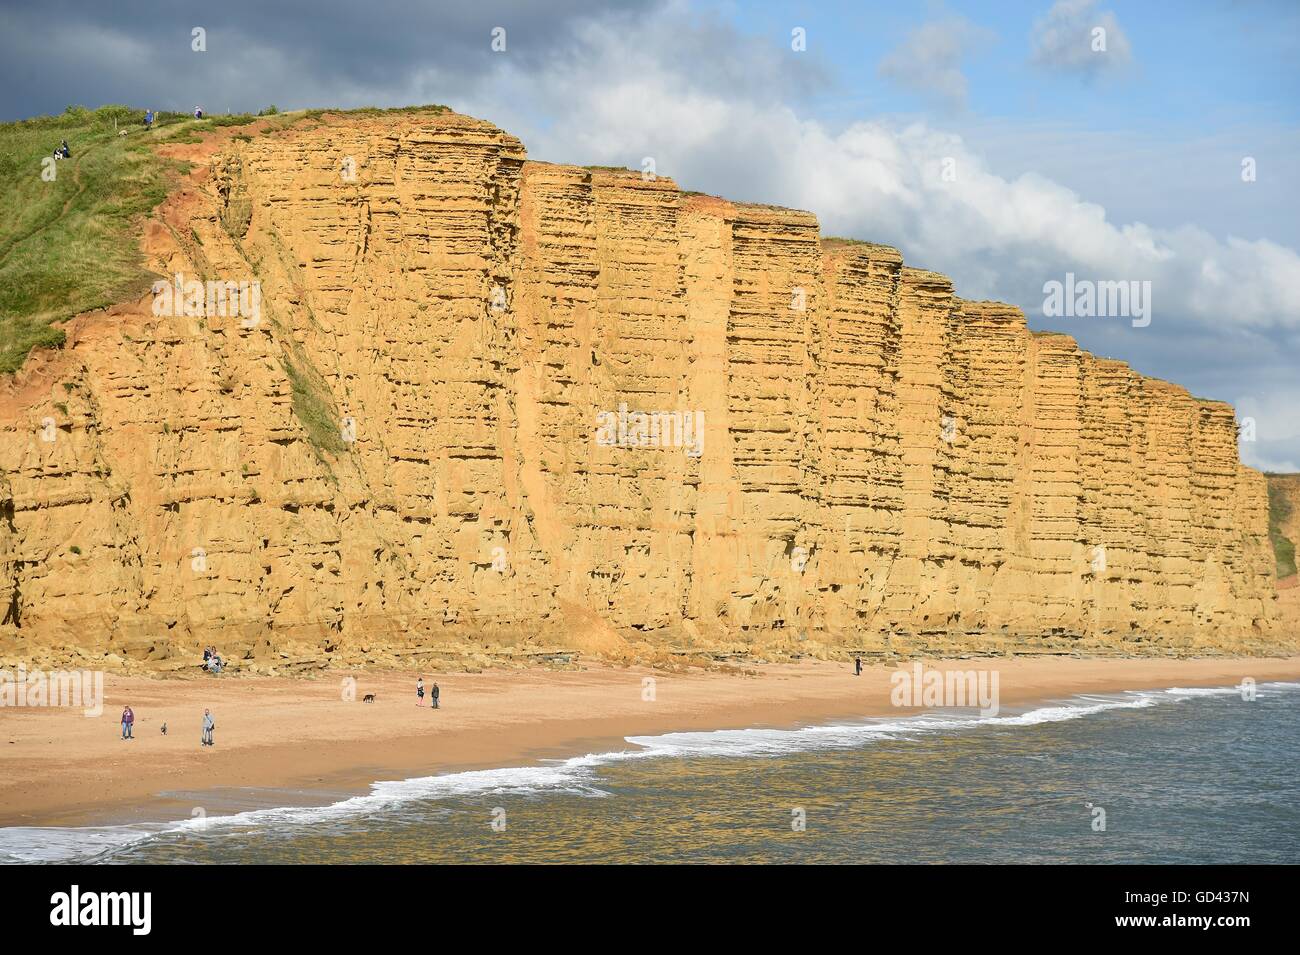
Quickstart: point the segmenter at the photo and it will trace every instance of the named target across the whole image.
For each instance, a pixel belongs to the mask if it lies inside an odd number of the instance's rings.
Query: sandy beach
[[[859,678],[846,663],[809,662],[756,666],[731,672],[697,671],[682,673],[600,666],[579,670],[534,670],[423,674],[427,687],[436,679],[442,689],[440,710],[416,707],[415,672],[356,673],[355,700],[346,699],[342,673],[312,679],[200,677],[176,679],[106,676],[103,714],[94,719],[73,708],[6,708],[0,711],[0,825],[76,825],[133,819],[187,817],[193,806],[229,803],[231,791],[272,789],[317,798],[366,790],[370,782],[464,769],[527,764],[546,758],[625,748],[624,737],[678,731],[757,727],[785,727],[904,712],[890,703],[890,667],[867,667]],[[1085,693],[1191,686],[1231,685],[1248,676],[1258,682],[1300,679],[1300,657],[1260,659],[1089,659],[1046,657],[927,663],[938,668],[997,670],[1003,708]],[[211,709],[216,720],[215,748],[198,745],[203,708]],[[125,703],[136,712],[135,741],[121,741],[118,718]]]

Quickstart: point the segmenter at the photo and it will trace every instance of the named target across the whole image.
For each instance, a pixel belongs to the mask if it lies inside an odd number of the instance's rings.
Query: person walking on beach
[[[431,700],[432,708],[436,710],[439,706],[440,689],[436,681],[432,684],[431,693]]]
[[[134,715],[132,710],[129,705],[124,707],[121,719],[122,735],[123,740],[133,739],[133,731]]]
[[[214,745],[213,738],[213,733],[215,726],[214,720],[208,709],[205,708],[202,727],[202,745],[206,746],[210,746]]]
[[[860,657],[855,657],[855,676],[860,676],[862,671],[862,662]]]
[[[417,679],[416,689],[417,697],[417,706],[423,706],[424,701],[425,691],[422,676]]]

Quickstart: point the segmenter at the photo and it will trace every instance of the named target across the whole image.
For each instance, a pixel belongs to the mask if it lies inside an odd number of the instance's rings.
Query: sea
[[[1064,698],[984,717],[975,710],[928,711],[922,715],[840,721],[791,729],[758,728],[631,737],[613,750],[515,767],[376,781],[366,793],[305,805],[301,794],[265,790],[243,794],[254,808],[166,821],[70,828],[0,827],[0,862],[133,864],[392,863],[1300,863],[1300,683],[1263,683],[1249,689],[1180,687]]]

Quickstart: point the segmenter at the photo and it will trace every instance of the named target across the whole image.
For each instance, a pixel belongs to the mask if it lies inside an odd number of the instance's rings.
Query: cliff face
[[[391,661],[408,652],[578,647],[618,655],[629,646],[817,652],[837,648],[1260,648],[1276,640],[1264,478],[1238,463],[1233,410],[1083,352],[1067,336],[1031,334],[1014,307],[959,299],[944,276],[907,267],[893,248],[821,238],[812,214],[684,194],[663,177],[526,162],[520,142],[488,124],[452,114],[323,118],[279,133],[192,151],[192,183],[165,203],[143,239],[161,275],[261,284],[260,318],[158,314],[154,296],[76,320],[63,353],[34,358],[0,398],[0,648],[77,648],[160,664],[213,642],[235,657]]]

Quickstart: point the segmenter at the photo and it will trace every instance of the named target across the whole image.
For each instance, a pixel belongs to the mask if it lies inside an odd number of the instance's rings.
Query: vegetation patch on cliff
[[[307,116],[318,116],[328,113],[336,113],[341,115],[364,116],[378,116],[407,114],[430,113],[435,115],[450,112],[450,107],[442,104],[425,104],[397,107],[389,107],[385,108],[370,106],[347,109],[329,110],[320,109],[304,111]]]
[[[1275,556],[1277,578],[1282,579],[1297,573],[1293,524],[1297,521],[1296,497],[1300,495],[1300,474],[1268,474],[1269,512],[1269,534]]]
[[[306,355],[296,348],[293,353],[285,355],[281,361],[292,386],[292,404],[293,410],[307,434],[309,441],[319,454],[324,451],[334,455],[342,454],[346,449],[340,428],[326,395],[326,386]]]

